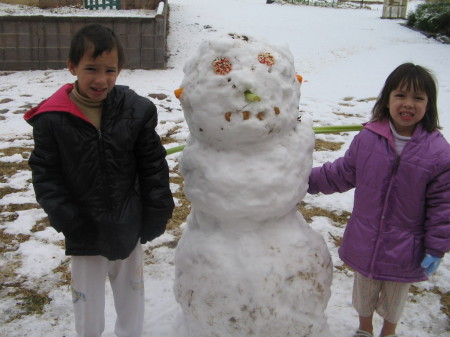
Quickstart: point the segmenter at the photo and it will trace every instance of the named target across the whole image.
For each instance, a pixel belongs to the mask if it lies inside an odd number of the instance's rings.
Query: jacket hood
[[[88,121],[81,111],[72,101],[69,96],[70,92],[74,89],[74,84],[67,84],[63,86],[47,99],[41,102],[38,106],[33,108],[25,113],[24,118],[29,124],[32,124],[32,119],[36,116],[45,112],[56,111],[67,112]]]

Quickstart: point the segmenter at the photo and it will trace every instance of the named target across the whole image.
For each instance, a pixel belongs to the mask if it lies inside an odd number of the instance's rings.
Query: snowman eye
[[[212,62],[213,70],[214,72],[219,75],[225,75],[229,73],[232,69],[232,64],[228,58],[224,57],[218,57]]]
[[[270,53],[269,52],[265,52],[258,55],[258,61],[262,64],[266,64],[267,66],[271,66],[275,64],[275,60],[274,56]]]

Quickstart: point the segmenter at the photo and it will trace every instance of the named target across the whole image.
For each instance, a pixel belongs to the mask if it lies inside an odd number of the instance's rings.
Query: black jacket
[[[111,260],[128,258],[140,237],[142,244],[162,234],[174,208],[174,204],[169,185],[168,165],[165,159],[166,152],[155,129],[157,122],[157,111],[153,103],[124,86],[115,86],[105,101],[102,114],[101,129],[97,130],[84,116],[68,96],[73,88],[73,84],[67,84],[38,106],[25,114],[25,118],[33,127],[35,147],[29,159],[37,201],[48,215],[51,225],[66,237],[66,254],[81,256],[101,255]]]

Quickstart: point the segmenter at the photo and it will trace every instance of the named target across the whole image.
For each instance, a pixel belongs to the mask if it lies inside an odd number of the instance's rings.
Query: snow
[[[404,20],[381,19],[382,5],[370,5],[371,9],[326,8],[317,6],[298,6],[278,3],[267,5],[264,0],[170,0],[170,29],[168,37],[168,68],[164,70],[122,70],[117,83],[128,85],[145,97],[155,92],[167,95],[166,99],[153,99],[159,110],[158,132],[164,136],[170,130],[177,128],[169,148],[185,143],[189,133],[180,103],[173,95],[173,90],[179,88],[184,77],[183,70],[185,64],[196,52],[202,41],[219,39],[230,33],[249,36],[288,47],[293,55],[295,71],[305,79],[301,87],[300,111],[313,117],[313,126],[354,124],[367,121],[374,102],[388,74],[401,63],[412,62],[425,66],[434,72],[439,84],[438,103],[443,134],[450,140],[450,45],[440,43],[404,26]],[[18,218],[4,220],[3,213],[0,227],[5,233],[30,235],[30,240],[13,242],[17,249],[3,254],[0,264],[1,269],[9,262],[22,261],[16,270],[26,281],[25,286],[50,291],[51,302],[46,305],[42,315],[27,315],[6,324],[5,319],[17,310],[14,298],[4,297],[0,303],[0,336],[16,337],[61,336],[74,336],[72,306],[69,288],[58,284],[58,274],[53,274],[54,268],[62,261],[68,261],[59,243],[63,236],[50,229],[35,233],[30,229],[46,215],[41,210],[31,209],[18,212]],[[49,96],[62,85],[75,80],[66,69],[37,71],[0,72],[0,122],[0,151],[2,163],[20,160],[19,156],[3,153],[9,147],[32,146],[31,127],[23,121],[23,112]],[[173,240],[175,233],[169,232],[146,246],[145,269],[146,306],[144,336],[181,337],[179,323],[182,307],[176,302],[173,290],[175,275]],[[420,293],[411,293],[397,331],[400,336],[423,337],[450,337],[449,319],[440,309],[440,297],[435,290],[445,293],[450,289],[450,258],[446,255],[437,272],[429,281],[415,284]],[[343,228],[328,217],[314,217],[310,226],[324,237],[335,266],[330,300],[326,312],[333,337],[350,337],[357,326],[357,315],[351,304],[352,272],[342,267],[332,236],[342,236]],[[19,172],[15,175],[2,181],[0,187],[10,186],[15,189],[0,200],[0,205],[35,203],[29,173]],[[353,193],[349,192],[343,194],[307,196],[302,200],[310,207],[318,207],[338,213],[352,210]],[[340,150],[334,151],[315,151],[313,155],[314,166],[339,157],[344,153],[355,133],[350,132],[337,135],[316,135],[316,139],[344,143]],[[115,315],[111,289],[107,283],[106,324],[105,337],[113,337]],[[180,153],[168,157],[169,167],[177,166]],[[375,314],[375,330],[380,331],[381,319]],[[413,1],[408,4],[409,9],[415,8],[419,2]],[[173,192],[180,187],[173,186]],[[186,224],[180,227],[186,231]]]

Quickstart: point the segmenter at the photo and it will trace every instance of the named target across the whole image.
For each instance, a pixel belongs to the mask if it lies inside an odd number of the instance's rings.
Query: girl
[[[380,336],[396,337],[395,330],[405,304],[411,282],[426,280],[437,268],[443,256],[450,248],[450,145],[439,131],[436,84],[430,72],[421,66],[407,63],[399,66],[388,77],[372,112],[372,119],[354,139],[344,156],[331,163],[326,163],[321,167],[313,168],[309,181],[309,193],[314,194],[321,192],[327,194],[346,191],[355,187],[353,211],[345,231],[342,244],[339,249],[340,258],[355,271],[353,294],[353,304],[359,315],[359,328],[353,337],[373,337],[372,317],[375,310],[383,317],[384,322]]]

